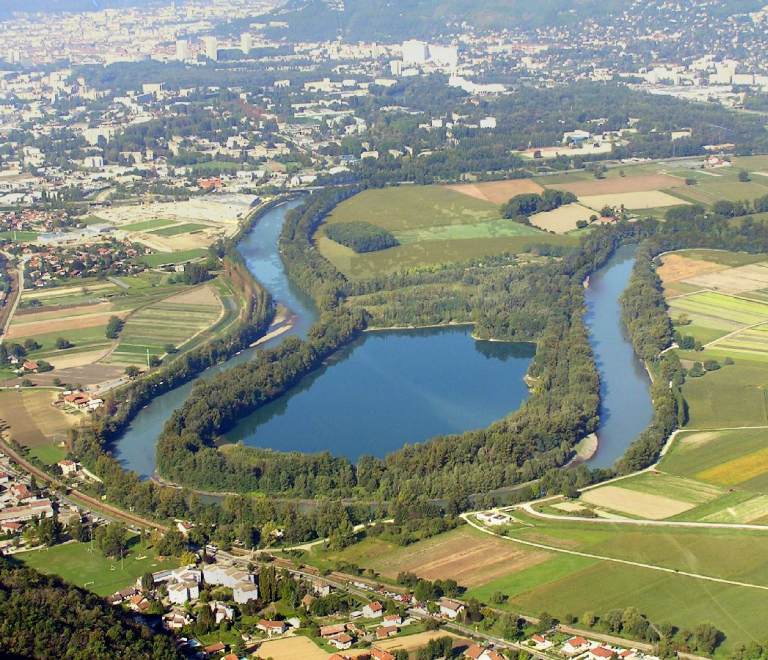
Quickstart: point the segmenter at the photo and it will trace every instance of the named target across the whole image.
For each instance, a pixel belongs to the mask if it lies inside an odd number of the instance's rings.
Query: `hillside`
[[[96,11],[100,9],[134,7],[143,7],[156,5],[169,4],[170,0],[29,0],[22,5],[16,0],[0,0],[0,20],[10,18],[15,13],[47,13],[68,12],[77,13],[89,11]]]
[[[446,24],[465,22],[477,28],[490,29],[533,29],[545,27],[574,26],[587,19],[603,18],[616,13],[652,14],[666,4],[660,0],[541,0],[534,4],[526,0],[480,0],[470,3],[453,0],[288,0],[285,6],[261,19],[288,23],[289,28],[273,28],[268,36],[284,36],[291,41],[335,39],[341,36],[344,41],[373,40],[388,42],[412,38],[425,38],[434,37],[447,32]],[[715,5],[694,0],[686,11],[704,11],[712,18],[758,10],[762,5],[762,0],[725,0]],[[246,27],[244,23],[230,25],[232,32]]]
[[[10,658],[48,658],[57,657],[98,659],[124,658],[170,660],[180,657],[169,640],[152,634],[148,628],[134,624],[127,617],[94,594],[66,583],[56,576],[45,576],[35,570],[18,567],[10,561],[0,558],[0,656]]]

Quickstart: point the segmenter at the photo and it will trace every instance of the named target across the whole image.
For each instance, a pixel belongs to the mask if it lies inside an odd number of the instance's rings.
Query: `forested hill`
[[[288,23],[289,28],[275,28],[268,36],[283,36],[290,41],[330,40],[340,37],[349,43],[361,40],[390,42],[413,38],[428,38],[447,33],[446,25],[464,22],[481,29],[531,29],[549,27],[575,26],[587,19],[603,19],[612,14],[627,12],[645,16],[652,15],[657,7],[665,4],[664,0],[540,0],[534,3],[526,0],[395,0],[289,0],[284,7],[270,14],[269,19]],[[737,13],[756,11],[764,4],[763,0],[722,0],[717,3],[705,3],[701,0],[687,0],[690,5],[706,12],[713,19]],[[245,26],[232,24],[232,33]]]
[[[108,659],[181,660],[180,656],[169,639],[152,633],[147,627],[134,624],[120,611],[107,604],[105,600],[92,593],[66,583],[56,576],[46,576],[32,569],[19,567],[7,559],[0,557],[0,657],[16,659],[39,658]]]

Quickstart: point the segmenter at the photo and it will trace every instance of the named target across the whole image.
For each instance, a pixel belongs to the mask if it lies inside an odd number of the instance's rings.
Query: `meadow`
[[[144,263],[151,268],[161,267],[159,266],[177,264],[201,258],[208,254],[207,250],[202,248],[196,248],[192,249],[165,253],[158,253],[137,257],[135,261]]]
[[[402,245],[378,252],[359,254],[328,239],[321,226],[315,237],[320,252],[348,277],[357,279],[443,263],[460,262],[502,253],[519,254],[532,244],[576,245],[576,239],[569,236],[558,236],[500,218],[499,205],[482,197],[498,198],[500,194],[514,193],[520,186],[520,182],[495,182],[493,189],[488,188],[489,184],[478,184],[474,186],[405,186],[393,188],[367,190],[340,204],[327,219],[328,224],[363,220],[392,232]],[[523,181],[529,188],[531,182]]]
[[[72,542],[46,549],[15,554],[15,558],[30,567],[49,574],[53,573],[81,587],[85,587],[101,596],[108,596],[118,590],[131,585],[146,572],[178,567],[178,560],[172,557],[163,557],[162,562],[153,549],[141,549],[138,536],[131,536],[128,541],[128,556],[124,559],[122,568],[120,560],[104,557],[98,549],[90,550],[90,544]]]
[[[175,221],[169,219],[159,218],[155,218],[142,221],[138,221],[122,225],[119,227],[121,230],[133,232],[144,232],[170,226],[176,225]]]

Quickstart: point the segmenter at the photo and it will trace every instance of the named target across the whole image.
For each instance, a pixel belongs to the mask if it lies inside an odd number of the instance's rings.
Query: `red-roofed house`
[[[564,642],[562,649],[565,654],[569,656],[574,656],[583,653],[591,648],[591,644],[583,637],[574,637]]]
[[[350,648],[354,640],[348,633],[342,633],[337,635],[333,636],[328,639],[328,642],[336,648],[340,650],[345,650]]]
[[[373,602],[364,606],[362,610],[363,614],[366,618],[377,618],[383,616],[384,609],[380,602],[374,600]]]

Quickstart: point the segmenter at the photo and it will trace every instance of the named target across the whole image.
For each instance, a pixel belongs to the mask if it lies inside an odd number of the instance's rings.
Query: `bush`
[[[688,376],[695,378],[698,377],[702,377],[705,373],[702,363],[696,361],[688,373]]]
[[[108,321],[106,329],[106,337],[109,339],[115,339],[118,337],[119,333],[122,328],[123,324],[122,320],[117,316],[111,316]]]
[[[58,337],[55,343],[55,347],[60,350],[68,349],[74,346],[70,341],[62,337]]]

